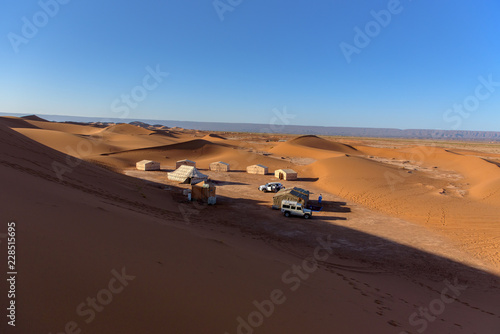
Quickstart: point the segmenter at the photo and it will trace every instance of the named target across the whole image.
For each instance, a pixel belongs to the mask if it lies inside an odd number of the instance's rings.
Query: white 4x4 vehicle
[[[292,215],[305,217],[303,218],[308,219],[312,216],[312,210],[304,208],[302,204],[295,201],[283,200],[281,206],[281,211],[286,217],[290,217]]]
[[[280,190],[281,189],[286,188],[279,182],[270,182],[266,184],[258,187],[260,188],[257,188],[261,191],[268,192],[276,192]]]

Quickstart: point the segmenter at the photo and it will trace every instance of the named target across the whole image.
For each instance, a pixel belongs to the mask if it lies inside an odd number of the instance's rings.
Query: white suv
[[[281,211],[286,217],[290,217],[292,215],[305,217],[303,218],[307,219],[311,218],[312,214],[312,210],[304,208],[302,204],[295,201],[283,200],[281,206]]]
[[[269,182],[269,183],[259,186],[259,188],[257,188],[261,191],[268,192],[277,192],[280,190],[286,188],[279,182]]]

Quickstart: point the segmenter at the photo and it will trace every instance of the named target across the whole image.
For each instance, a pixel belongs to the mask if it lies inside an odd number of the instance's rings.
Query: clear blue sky
[[[495,0],[472,1],[458,0],[403,0],[396,6],[397,1],[359,0],[316,1],[220,0],[219,4],[233,10],[216,9],[212,0],[144,1],[58,0],[43,0],[51,15],[43,13],[39,2],[34,0],[12,1],[4,1],[0,15],[0,112],[5,112],[110,117],[126,116],[132,118],[268,123],[275,117],[273,109],[285,110],[296,117],[288,120],[292,124],[339,126],[491,130],[500,131],[500,3]],[[369,45],[358,36],[357,53],[351,53],[349,63],[340,45],[356,47],[355,27],[372,29]],[[142,86],[148,67],[155,69],[158,64],[161,72],[169,72],[157,85],[152,78],[147,78],[148,91]],[[389,9],[393,11],[389,21],[386,15],[382,26],[370,13]],[[485,87],[477,78],[481,76],[499,83]],[[121,97],[135,91],[135,98],[127,104]],[[453,104],[465,104],[466,110],[453,109]],[[38,31],[29,30],[30,24],[38,24]]]

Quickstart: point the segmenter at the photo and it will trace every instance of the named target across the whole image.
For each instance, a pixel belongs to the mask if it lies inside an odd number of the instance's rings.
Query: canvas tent
[[[262,174],[264,175],[268,173],[268,167],[265,166],[260,164],[258,164],[256,165],[248,166],[247,169],[247,173],[254,174]]]
[[[182,165],[174,171],[168,173],[168,179],[173,181],[177,181],[181,183],[194,184],[208,179],[207,175],[201,173],[193,166]]]
[[[309,191],[303,189],[296,187],[292,188],[282,189],[276,193],[273,197],[273,209],[281,209],[281,202],[284,200],[296,201],[303,204],[304,206],[308,204],[309,198]]]
[[[230,165],[227,163],[221,161],[215,162],[214,162],[209,165],[211,171],[223,171],[227,172],[230,171]]]
[[[207,181],[205,181],[192,185],[191,198],[193,200],[198,200],[212,205],[216,203],[216,189],[215,185],[211,182]]]
[[[161,163],[150,160],[143,160],[136,163],[136,168],[139,170],[149,171],[154,170],[160,170],[160,164]]]
[[[196,163],[197,162],[186,159],[183,159],[185,160],[180,160],[176,162],[176,169],[183,165],[192,166],[196,167]]]
[[[281,180],[297,180],[297,172],[291,169],[277,169],[279,170],[275,170],[275,177]]]

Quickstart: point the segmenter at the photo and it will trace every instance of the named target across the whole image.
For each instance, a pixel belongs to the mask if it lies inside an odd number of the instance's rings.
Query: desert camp
[[[253,148],[242,150],[248,140],[247,134],[232,134],[225,140],[199,132],[167,128],[164,135],[131,125],[83,125],[0,117],[0,130],[7,166],[23,166],[19,168],[6,167],[5,185],[10,189],[8,208],[18,208],[11,213],[33,229],[22,230],[25,246],[34,247],[47,258],[70,270],[57,271],[63,282],[93,282],[84,293],[61,289],[47,280],[43,290],[37,288],[39,276],[24,277],[30,284],[21,287],[30,298],[18,297],[28,306],[50,293],[53,299],[67,311],[62,318],[71,319],[83,296],[100,291],[114,269],[135,277],[110,306],[124,313],[138,300],[147,295],[146,311],[133,307],[134,312],[148,319],[173,298],[177,307],[189,300],[188,310],[194,304],[222,324],[222,331],[237,332],[236,319],[247,311],[253,300],[263,300],[262,291],[273,291],[283,275],[313,253],[320,242],[331,242],[332,254],[319,252],[332,258],[319,261],[317,269],[295,294],[287,294],[290,312],[299,318],[312,310],[322,318],[318,334],[339,327],[338,313],[364,319],[371,316],[364,309],[381,305],[365,298],[364,294],[394,308],[385,311],[391,318],[404,319],[415,310],[413,305],[440,298],[442,280],[458,275],[470,287],[456,299],[473,304],[484,298],[483,309],[494,311],[499,297],[487,289],[496,276],[483,272],[479,274],[469,268],[482,266],[494,272],[498,267],[484,264],[495,262],[500,234],[490,217],[496,217],[498,211],[492,178],[500,177],[498,166],[480,158],[484,153],[435,147],[424,165],[411,160],[421,152],[419,147],[382,148],[384,141],[349,141],[347,145],[332,139],[313,136],[285,136],[282,142],[263,135],[252,138],[252,145],[260,141],[260,154]],[[63,182],[47,176],[46,166],[65,166],[68,160],[65,151],[67,145],[81,146],[86,137],[74,134],[101,134],[104,139],[70,172],[61,167],[57,170]],[[111,320],[92,332],[101,334],[111,327],[121,333],[156,332],[156,323],[143,324],[132,331],[120,326],[121,316],[110,313]],[[446,304],[453,323],[466,324],[453,314],[472,314],[486,324],[492,324],[491,315],[470,310],[464,303]],[[238,308],[220,306],[212,313],[196,299],[185,298],[188,290]],[[58,327],[59,319],[42,326],[51,316],[40,306],[31,318],[47,333]],[[185,165],[170,171],[159,170],[153,173],[142,170],[155,166],[141,160],[157,161],[167,168],[188,157],[200,167]],[[72,246],[85,250],[85,258],[70,262],[65,255]],[[223,172],[209,166],[218,161],[232,161],[237,171]],[[22,258],[30,268],[43,272],[45,264],[27,254]],[[37,217],[45,217],[56,235],[46,234],[37,227]],[[286,187],[276,193],[260,191],[261,186],[278,181]],[[297,322],[287,332],[303,333],[314,332],[309,321],[304,327]],[[403,182],[388,184],[385,176],[404,171]],[[280,333],[291,314],[287,311],[276,324],[276,333]],[[95,269],[96,261],[85,261],[89,256],[107,260],[105,268]],[[27,200],[36,203],[36,218],[24,209]],[[179,324],[187,332],[202,332],[204,328]],[[96,240],[96,233],[106,240],[88,249],[89,240]],[[373,327],[360,324],[355,332],[373,332]],[[468,242],[472,238],[482,241],[480,252]],[[388,332],[395,326],[381,322],[378,327]],[[301,179],[291,180],[289,168],[301,175]],[[88,266],[92,275],[82,276],[81,265]],[[71,235],[71,246],[63,241],[62,235]],[[479,226],[492,237],[482,239]],[[210,289],[196,284],[201,277]],[[408,300],[408,305],[385,294]],[[315,200],[321,193],[324,199],[321,205]],[[474,224],[468,222],[472,211],[475,217]],[[162,324],[165,317],[152,317]],[[54,138],[65,138],[59,146]],[[435,214],[444,207],[445,216]],[[245,292],[240,289],[241,282],[246,282]],[[43,247],[42,243],[50,242],[51,248]],[[25,333],[31,330],[20,323]],[[41,182],[35,190],[32,182]],[[166,134],[175,131],[175,138]],[[444,325],[439,330],[448,332]]]

